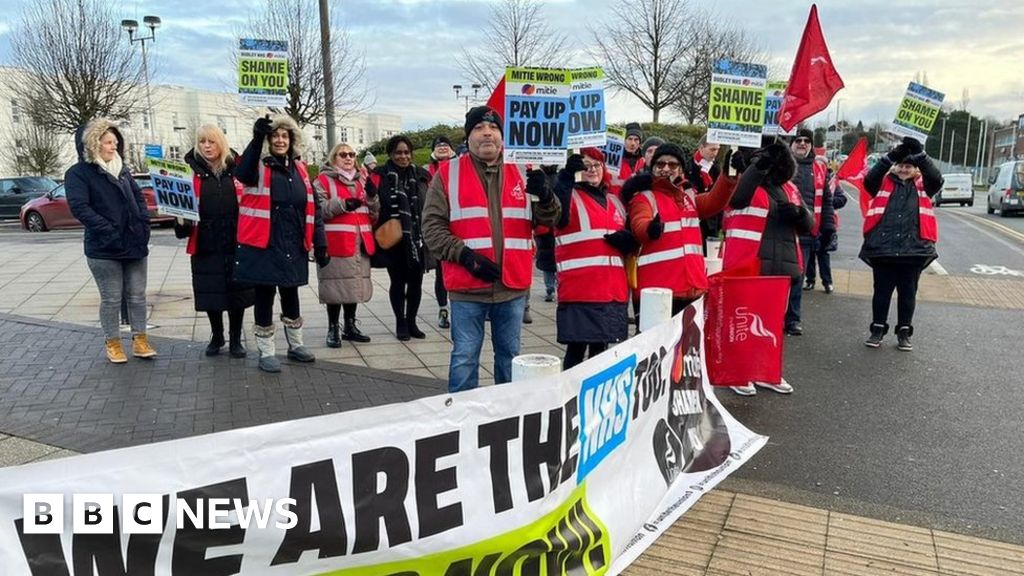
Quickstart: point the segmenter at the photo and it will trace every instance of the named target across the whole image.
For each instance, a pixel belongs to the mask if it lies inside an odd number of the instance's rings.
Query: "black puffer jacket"
[[[921,238],[919,228],[919,197],[914,180],[900,181],[894,174],[888,173],[893,163],[885,156],[873,166],[864,179],[864,188],[873,197],[879,192],[884,178],[893,181],[894,187],[880,221],[865,237],[859,256],[865,262],[870,265],[877,262],[904,259],[910,259],[923,268],[937,258],[935,243]],[[912,162],[920,169],[925,192],[930,199],[940,191],[944,183],[942,175],[929,158],[923,154]]]
[[[367,193],[371,195],[379,195],[380,214],[374,228],[379,227],[392,218],[398,218],[401,222],[404,237],[398,244],[386,250],[382,249],[378,246],[372,260],[374,267],[396,267],[425,270],[426,263],[421,225],[423,208],[426,196],[427,187],[431,178],[427,171],[413,164],[401,169],[390,160],[382,166],[376,168],[366,184]]]
[[[799,188],[804,204],[813,212],[815,192],[814,185],[814,163],[818,162],[812,152],[805,157],[796,159],[797,168],[793,183]],[[830,169],[826,175],[826,184],[823,191],[820,232],[835,232],[835,210],[833,206],[833,195],[827,184],[831,174]],[[801,244],[813,244],[815,238],[809,234],[805,234],[800,237]]]
[[[218,175],[213,172],[206,161],[193,150],[186,153],[185,160],[199,178],[199,223],[187,222],[175,225],[175,233],[178,238],[187,238],[198,227],[194,253],[191,258],[192,283],[196,311],[215,311],[243,309],[253,304],[254,293],[251,287],[233,282],[237,231],[238,204],[233,175],[234,156],[229,158],[227,167]]]

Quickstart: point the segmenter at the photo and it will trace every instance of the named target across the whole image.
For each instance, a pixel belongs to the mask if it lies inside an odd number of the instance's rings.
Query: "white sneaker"
[[[757,391],[753,383],[749,383],[743,386],[737,386],[731,387],[734,392],[739,395],[744,396],[752,396],[756,395]]]
[[[794,389],[783,377],[778,385],[766,382],[753,382],[752,384],[760,387],[769,389],[781,394],[788,394],[793,393]]]

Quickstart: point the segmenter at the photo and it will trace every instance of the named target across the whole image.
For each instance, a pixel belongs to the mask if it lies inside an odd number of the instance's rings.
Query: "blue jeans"
[[[87,257],[87,264],[92,274],[100,295],[100,323],[106,339],[120,338],[119,319],[122,308],[122,298],[126,299],[128,304],[128,317],[130,321],[132,334],[145,334],[147,310],[146,299],[147,273],[147,259],[131,260],[112,260]]]
[[[785,326],[788,327],[796,324],[800,324],[801,320],[801,313],[802,289],[803,277],[801,276],[791,281],[788,305],[785,316]]]
[[[452,349],[449,374],[448,390],[453,393],[478,387],[480,355],[484,337],[485,318],[490,317],[494,355],[494,375],[496,385],[511,381],[511,361],[520,352],[520,338],[523,314],[526,304],[526,297],[522,296],[509,301],[498,303],[488,303],[452,300],[450,304]]]
[[[543,275],[545,287],[546,294],[550,295],[554,294],[556,287],[556,273],[551,271],[543,271]]]

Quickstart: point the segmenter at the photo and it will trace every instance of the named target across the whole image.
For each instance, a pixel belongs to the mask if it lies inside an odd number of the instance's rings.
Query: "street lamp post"
[[[476,100],[479,94],[479,90],[482,88],[482,84],[474,83],[469,87],[474,91],[472,97],[467,94],[463,95],[459,94],[463,90],[463,86],[458,84],[452,86],[457,99],[463,99],[465,103],[465,109],[468,113],[468,106],[470,99]]]
[[[137,20],[127,19],[122,20],[121,26],[128,34],[130,44],[137,42],[141,43],[144,79],[146,87],[147,111],[149,118],[150,140],[155,140],[155,132],[154,128],[155,120],[151,99],[148,69],[146,41],[155,41],[155,29],[161,25],[161,19],[156,16],[148,15],[143,18],[144,25],[150,29],[150,36],[134,36],[139,27]]]

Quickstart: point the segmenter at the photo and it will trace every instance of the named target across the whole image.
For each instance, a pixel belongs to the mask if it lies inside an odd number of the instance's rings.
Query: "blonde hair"
[[[220,155],[212,162],[207,161],[215,173],[219,173],[224,170],[231,155],[230,149],[225,135],[219,127],[208,124],[204,124],[197,129],[196,136],[195,149],[198,153],[200,149],[200,142],[205,139],[209,140],[217,144],[220,149]],[[201,151],[198,155],[202,156]]]
[[[354,148],[347,143],[342,142],[335,145],[331,150],[327,158],[326,164],[330,166],[335,167],[336,166],[334,162],[337,154],[342,148],[347,148],[354,153],[355,152]]]

